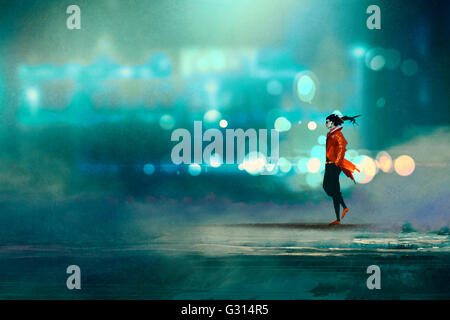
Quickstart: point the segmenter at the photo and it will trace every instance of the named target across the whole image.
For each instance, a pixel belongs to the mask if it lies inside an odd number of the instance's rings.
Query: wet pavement
[[[149,235],[147,240],[130,243],[107,242],[59,243],[8,244],[0,246],[0,299],[229,299],[450,299],[450,239],[448,234],[433,232],[393,232],[379,231],[375,225],[356,225],[348,224],[330,228],[326,224],[288,223],[261,223],[257,224],[207,224],[182,227],[161,228]],[[82,290],[67,290],[66,285],[66,267],[73,264],[81,267]],[[381,270],[381,290],[369,290],[365,284],[369,275],[366,271],[369,265],[378,265]]]

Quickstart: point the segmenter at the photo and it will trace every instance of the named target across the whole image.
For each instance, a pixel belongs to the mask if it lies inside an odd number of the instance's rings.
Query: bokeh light
[[[155,172],[155,168],[153,164],[149,163],[148,163],[143,166],[143,172],[147,175],[151,175]]]
[[[310,155],[312,158],[325,159],[326,154],[326,150],[325,146],[321,145],[315,145],[311,150]]]
[[[381,55],[377,55],[371,60],[370,64],[370,68],[375,71],[381,70],[385,65],[385,58]]]
[[[406,59],[408,60],[403,61],[401,68],[402,73],[407,76],[411,76],[417,73],[418,69],[418,66],[415,60],[411,59]]]
[[[363,184],[369,183],[373,179],[377,172],[377,167],[375,161],[370,157],[365,155],[361,155],[356,158],[355,164],[360,171],[360,172],[355,171],[354,173],[354,177],[356,181],[357,182]]]
[[[276,130],[280,132],[284,132],[290,130],[291,126],[291,122],[287,119],[284,117],[281,117],[277,118],[274,124],[275,131]]]
[[[365,62],[367,67],[374,71],[378,71],[382,69],[385,65],[386,64],[385,55],[385,51],[384,49],[380,47],[370,49],[366,54],[365,57]]]
[[[377,154],[376,159],[376,163],[379,169],[386,173],[389,173],[393,171],[393,162],[391,157],[388,153],[384,151],[381,151]]]
[[[356,47],[354,48],[353,48],[352,52],[353,56],[359,58],[363,56],[364,56],[365,52],[366,52],[365,48],[361,47]]]
[[[326,143],[326,136],[322,135],[320,136],[319,136],[317,140],[320,145],[325,145]]]
[[[291,162],[285,158],[284,157],[280,157],[278,161],[278,165],[280,170],[281,171],[285,173],[289,172],[291,170],[292,166]]]
[[[317,84],[315,80],[315,76],[310,72],[303,72],[299,74],[298,74],[296,78],[296,84],[295,86],[297,95],[301,101],[309,103],[311,103],[311,102],[315,96],[317,89]]]
[[[188,170],[189,174],[192,176],[198,176],[201,172],[201,166],[199,164],[193,163],[189,165]]]
[[[218,88],[218,86],[216,82],[217,81],[210,80],[212,81],[208,81],[205,86],[206,91],[210,93],[214,93],[217,92]]]
[[[297,165],[296,167],[299,173],[304,173],[308,172],[308,168],[307,166],[309,159],[307,158],[302,158],[298,160]]]
[[[318,127],[317,126],[316,122],[312,121],[309,121],[307,127],[308,125],[308,129],[313,131],[314,130]]]
[[[412,174],[415,169],[415,164],[414,159],[407,155],[403,155],[396,158],[396,159],[394,163],[394,168],[396,172],[396,173],[402,176],[407,176],[411,174]]]
[[[282,93],[283,89],[283,87],[280,81],[276,80],[272,80],[268,82],[266,87],[267,91],[270,95],[275,95],[273,96],[279,95]]]
[[[220,167],[222,164],[222,158],[219,154],[215,153],[213,154],[212,154],[209,160],[209,165],[215,168]]]
[[[175,123],[175,119],[171,115],[167,114],[164,114],[160,119],[159,123],[162,129],[166,130],[170,130],[174,127]]]
[[[220,127],[225,128],[229,125],[228,124],[227,120],[223,119],[219,122]]]
[[[204,116],[204,120],[207,122],[214,122],[218,120],[221,116],[221,113],[218,111],[213,109],[206,112]]]
[[[266,165],[266,161],[265,157],[262,153],[258,152],[250,152],[245,158],[243,164],[242,163],[242,168],[250,174],[253,175],[257,175],[261,173],[264,169]]]
[[[121,68],[120,71],[120,75],[126,78],[131,77],[132,73],[132,69],[127,67],[123,68]]]
[[[317,158],[310,158],[307,164],[307,168],[310,173],[317,173],[319,171],[321,164],[320,160]]]
[[[32,104],[36,104],[38,102],[39,96],[38,90],[34,88],[29,88],[26,92],[26,96],[28,101]]]

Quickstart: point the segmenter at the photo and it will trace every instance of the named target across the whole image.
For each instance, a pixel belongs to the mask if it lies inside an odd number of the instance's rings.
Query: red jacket
[[[326,156],[330,162],[334,162],[344,173],[348,177],[355,181],[352,173],[356,170],[356,171],[360,172],[354,164],[344,158],[346,149],[346,145],[348,144],[341,131],[342,127],[336,129],[331,131],[327,134],[326,147]]]

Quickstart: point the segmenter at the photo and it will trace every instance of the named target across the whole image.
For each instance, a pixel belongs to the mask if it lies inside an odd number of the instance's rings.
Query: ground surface
[[[433,232],[393,232],[379,231],[375,225],[349,224],[329,228],[325,223],[261,223],[257,224],[200,224],[181,227],[167,227],[156,229],[144,239],[130,243],[85,241],[78,243],[71,241],[62,241],[23,243],[4,243],[0,248],[0,298],[63,299],[102,299],[106,298],[137,299],[450,299],[450,240],[448,234]],[[69,291],[66,287],[66,267],[72,264],[80,265],[82,275],[82,290]],[[381,269],[381,290],[368,290],[366,286],[367,275],[366,270],[369,265],[378,265]]]

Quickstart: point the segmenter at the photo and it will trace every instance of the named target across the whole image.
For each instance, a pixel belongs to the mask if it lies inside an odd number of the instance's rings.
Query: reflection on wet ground
[[[419,299],[450,298],[450,239],[448,234],[433,232],[381,232],[373,225],[342,225],[336,228],[320,224],[250,224],[202,225],[180,228],[161,229],[148,237],[147,241],[128,243],[107,242],[97,243],[62,243],[5,244],[0,247],[0,298],[56,298],[72,299],[83,298],[97,299],[106,298],[185,299],[360,299]],[[82,290],[75,292],[66,289],[66,267],[72,264],[79,265],[82,271]],[[367,290],[367,267],[374,264],[380,266],[382,273],[382,290]]]

